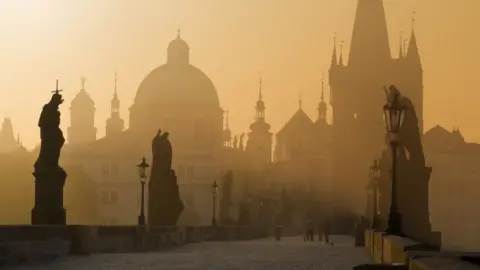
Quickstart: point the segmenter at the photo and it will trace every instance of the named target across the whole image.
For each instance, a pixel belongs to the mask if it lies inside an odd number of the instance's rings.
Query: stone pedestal
[[[32,210],[31,219],[32,225],[66,225],[66,211],[63,206],[63,189],[67,174],[60,166],[57,170],[36,170],[33,174],[35,177],[35,204]]]

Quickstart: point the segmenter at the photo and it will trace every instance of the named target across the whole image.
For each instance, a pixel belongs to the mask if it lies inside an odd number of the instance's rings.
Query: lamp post
[[[144,203],[145,185],[148,174],[149,165],[146,161],[146,157],[143,157],[141,163],[137,165],[139,175],[141,184],[141,205],[140,214],[138,218],[138,225],[140,226],[144,226],[146,225],[146,221],[144,211]]]
[[[396,163],[400,132],[403,126],[407,110],[406,106],[402,105],[400,101],[400,92],[392,85],[389,89],[390,91],[387,103],[384,105],[383,109],[387,132],[389,136],[391,149],[392,149],[392,167],[391,174],[392,172],[391,202],[388,220],[388,226],[386,232],[390,234],[401,235],[402,233],[402,216],[398,209]]]
[[[216,217],[216,199],[218,188],[218,186],[216,180],[214,180],[212,186],[212,195],[213,199],[212,216],[212,226],[217,226]]]
[[[378,211],[378,203],[377,198],[378,198],[377,194],[378,190],[378,183],[380,175],[380,168],[378,164],[377,160],[375,160],[373,165],[370,167],[371,183],[370,187],[372,191],[373,203],[372,212],[373,210],[372,217],[372,221],[371,228],[374,229],[376,228],[377,219]]]

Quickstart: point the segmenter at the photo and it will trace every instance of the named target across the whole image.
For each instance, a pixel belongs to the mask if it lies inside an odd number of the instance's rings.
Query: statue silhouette
[[[167,132],[161,133],[161,129],[159,131],[152,141],[152,150],[153,158],[151,170],[151,176],[149,184],[148,205],[148,222],[150,226],[175,226],[180,215],[184,208],[183,204],[180,198],[176,175],[174,170],[171,169],[173,152],[172,146],[169,140],[169,133]]]
[[[35,189],[35,204],[31,215],[33,225],[66,225],[66,213],[63,204],[63,189],[67,174],[59,165],[60,151],[65,142],[62,130],[60,128],[60,118],[59,105],[63,104],[63,99],[58,88],[58,79],[57,82],[57,87],[49,102],[44,105],[38,123],[40,130],[41,143],[39,156],[34,165]]]
[[[408,97],[402,96],[400,91],[395,86],[391,86],[388,90],[387,95],[387,100],[395,94],[401,95],[401,101],[408,109],[405,118],[404,125],[400,133],[400,144],[398,149],[397,168],[397,184],[399,209],[403,217],[402,221],[404,233],[412,239],[438,247],[441,245],[441,238],[438,232],[433,232],[431,226],[429,218],[429,202],[428,204],[429,193],[428,188],[432,167],[427,167],[422,144],[418,118],[416,112],[414,105]],[[379,164],[381,169],[379,188],[380,190],[380,204],[382,216],[387,216],[391,198],[391,152],[388,147],[383,153]],[[385,143],[389,143],[388,136]]]

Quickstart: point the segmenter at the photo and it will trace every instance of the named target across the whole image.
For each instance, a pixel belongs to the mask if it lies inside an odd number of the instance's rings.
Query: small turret
[[[114,87],[114,92],[113,97],[111,103],[111,114],[109,118],[106,122],[106,136],[110,136],[112,135],[121,133],[124,129],[124,121],[120,116],[120,101],[118,97],[117,88],[117,75],[115,72]]]
[[[413,17],[412,20],[412,26],[411,35],[408,47],[407,55],[406,56],[407,60],[410,64],[411,65],[416,67],[420,69],[421,71],[422,67],[421,60],[415,33],[414,28],[415,21],[415,17]]]

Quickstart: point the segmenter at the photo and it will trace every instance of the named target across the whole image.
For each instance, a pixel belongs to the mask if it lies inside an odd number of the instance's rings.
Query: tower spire
[[[386,19],[383,0],[358,0],[351,41],[350,42],[350,50],[348,64],[356,66],[383,64],[391,59],[390,49]],[[377,63],[372,63],[373,60]]]
[[[114,75],[114,98],[117,98],[117,72],[115,72]]]
[[[342,40],[340,44],[340,54],[339,65],[342,66],[344,65],[343,56],[343,47],[344,41]]]
[[[260,76],[259,83],[259,95],[258,100],[256,103],[255,110],[256,108],[256,119],[259,120],[264,120],[265,118],[265,111],[266,109],[265,104],[263,100],[263,92],[262,87],[263,81],[262,76]]]
[[[414,28],[415,24],[415,17],[416,11],[412,12],[412,25],[410,41],[408,47],[407,58],[415,65],[420,67],[421,69],[421,63],[419,51]]]
[[[331,68],[336,67],[338,64],[337,56],[336,43],[336,37],[337,33],[335,31],[333,39],[333,51],[331,61]]]
[[[404,54],[403,45],[404,47],[403,33],[403,29],[401,32],[400,30],[400,34],[399,49],[399,53],[398,58],[403,58]]]
[[[260,76],[259,83],[259,101],[263,101],[262,85],[262,76]]]
[[[300,90],[299,95],[299,110],[302,110],[302,93]]]
[[[322,84],[321,95],[321,99],[318,106],[318,118],[317,122],[322,123],[327,123],[326,120],[327,106],[324,100],[324,87],[325,83],[324,80],[324,76],[322,76]]]

